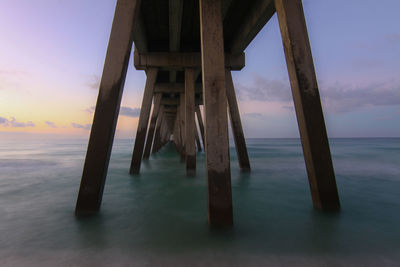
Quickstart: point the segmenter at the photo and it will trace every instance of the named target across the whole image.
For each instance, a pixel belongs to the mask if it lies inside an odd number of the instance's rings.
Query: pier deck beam
[[[148,132],[147,137],[145,148],[143,156],[144,159],[148,159],[150,157],[151,147],[152,146],[155,129],[156,123],[159,113],[160,106],[162,94],[158,93],[154,95],[153,108],[151,119]]]
[[[187,176],[194,176],[196,171],[196,155],[195,132],[196,128],[195,119],[195,85],[194,74],[195,70],[191,68],[187,68],[185,71],[185,136],[186,166]]]
[[[208,184],[208,220],[211,225],[228,226],[233,224],[232,199],[228,133],[227,112],[225,81],[225,68],[223,30],[221,4],[222,0],[200,0],[200,22],[201,42],[203,97],[205,112],[205,140],[206,162],[206,169]]]
[[[305,160],[314,207],[323,210],[340,210],[340,205],[330,151],[320,99],[315,71],[311,52],[303,9],[301,0],[275,0],[275,6],[278,16],[292,91]]]
[[[226,90],[227,98],[229,109],[229,115],[236,149],[239,165],[242,171],[250,171],[250,164],[245,140],[237,101],[234,87],[231,72],[229,69],[225,69],[226,79]]]
[[[158,69],[154,68],[149,68],[147,71],[147,77],[142,102],[139,119],[137,130],[132,158],[130,169],[130,174],[134,175],[139,173],[140,169],[143,152],[146,136],[149,118],[154,87],[156,80]]]
[[[111,32],[97,101],[84,167],[75,212],[76,215],[95,213],[100,209],[105,181],[110,157],[121,100],[124,85],[133,41],[133,33],[135,16],[140,5],[140,1],[130,0],[118,0],[117,3]]]

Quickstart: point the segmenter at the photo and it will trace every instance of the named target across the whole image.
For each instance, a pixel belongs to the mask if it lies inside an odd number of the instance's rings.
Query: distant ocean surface
[[[289,266],[400,266],[400,138],[364,139],[331,139],[330,143],[342,209],[338,214],[321,213],[313,209],[300,141],[296,139],[247,139],[252,173],[241,173],[238,167],[235,150],[231,147],[231,164],[234,218],[234,226],[231,230],[211,229],[207,223],[207,198],[204,157],[203,152],[197,154],[197,175],[193,178],[186,178],[184,165],[171,144],[142,164],[141,175],[132,177],[128,173],[133,145],[133,140],[115,140],[100,214],[91,218],[75,219],[74,211],[88,140],[38,140],[20,141],[0,140],[0,266]]]

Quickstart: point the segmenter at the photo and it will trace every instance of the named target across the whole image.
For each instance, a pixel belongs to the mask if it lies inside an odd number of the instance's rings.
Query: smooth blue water
[[[91,218],[77,219],[73,215],[87,144],[87,140],[74,140],[0,141],[0,266],[189,266],[316,266],[400,266],[400,139],[331,139],[331,147],[342,207],[342,211],[336,215],[313,210],[300,142],[296,139],[247,139],[252,169],[252,173],[241,173],[238,167],[234,148],[231,148],[231,164],[234,212],[234,228],[229,230],[211,229],[207,226],[206,198],[206,185],[203,152],[197,155],[197,175],[193,178],[185,177],[185,167],[172,146],[168,146],[142,164],[141,175],[132,178],[128,173],[133,144],[132,140],[117,140],[114,145],[100,214]]]

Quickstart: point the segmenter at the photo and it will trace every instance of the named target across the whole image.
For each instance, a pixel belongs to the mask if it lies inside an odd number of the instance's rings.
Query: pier
[[[124,85],[132,49],[135,68],[146,72],[146,80],[130,168],[129,173],[134,176],[140,173],[141,163],[171,140],[185,163],[187,177],[196,175],[196,146],[198,151],[204,149],[206,157],[206,176],[208,187],[208,218],[210,225],[233,225],[233,216],[228,128],[229,117],[237,153],[239,166],[242,171],[251,171],[250,164],[231,72],[240,70],[245,67],[245,49],[274,14],[277,13],[282,39],[310,187],[314,207],[321,210],[338,211],[340,205],[316,77],[301,0],[145,0],[117,0],[116,8],[101,81],[78,198],[75,211],[77,215],[97,213],[100,208]]]

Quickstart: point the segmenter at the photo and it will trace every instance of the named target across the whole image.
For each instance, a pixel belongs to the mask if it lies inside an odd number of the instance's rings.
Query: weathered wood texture
[[[145,53],[141,54],[137,53],[134,53],[134,64],[137,70],[144,70],[148,68],[153,67],[167,69],[174,69],[197,68],[201,67],[201,53],[187,53],[171,52],[167,53],[161,52],[154,52],[152,53]],[[241,70],[245,65],[245,56],[243,52],[238,54],[227,54],[225,63],[227,67],[233,70]]]
[[[195,122],[195,90],[194,86],[195,86],[194,74],[195,70],[193,69],[189,68],[185,70],[185,134],[186,166],[187,176],[194,176],[196,168],[196,158],[195,131],[196,127]]]
[[[278,16],[292,91],[306,165],[314,206],[319,209],[328,210],[340,210],[340,205],[328,141],[318,88],[308,36],[304,14],[301,0],[275,0],[275,6]]]
[[[250,164],[246,144],[244,135],[238,106],[234,87],[231,72],[229,69],[225,69],[226,81],[226,90],[227,98],[229,109],[229,115],[235,144],[236,148],[237,155],[240,168],[244,171],[250,171]]]
[[[108,46],[95,112],[83,172],[82,178],[75,211],[76,214],[95,213],[100,209],[105,181],[111,152],[124,84],[131,51],[133,39],[133,35],[134,19],[141,1],[129,0],[118,0]]]
[[[151,104],[153,96],[153,92],[158,70],[155,68],[149,68],[147,71],[147,78],[143,96],[136,136],[135,141],[131,164],[130,170],[130,174],[138,174],[140,170],[141,163],[146,136],[147,129],[151,107]]]
[[[221,0],[200,0],[200,13],[202,68],[202,72],[205,118],[205,140],[206,162],[206,169],[208,184],[208,217],[210,225],[218,225],[227,226],[233,224],[232,200],[228,132],[226,95],[225,82],[225,72],[224,51],[223,32],[221,10]]]
[[[153,143],[153,139],[155,130],[156,123],[159,112],[162,94],[158,93],[154,95],[153,105],[153,109],[150,123],[147,135],[146,143],[144,152],[143,157],[144,159],[148,159],[150,157],[151,147]]]
[[[180,115],[179,113],[180,123],[180,131],[181,149],[181,160],[183,163],[186,159],[186,150],[185,145],[186,147],[185,136],[185,129],[186,131],[185,124],[186,124],[185,119],[185,94],[183,93],[184,94],[180,94],[180,102],[179,109]]]
[[[179,51],[181,38],[182,15],[183,11],[183,0],[169,0],[169,48],[171,52],[175,52]],[[170,73],[170,81],[175,83],[176,79],[176,70],[171,70]]]

